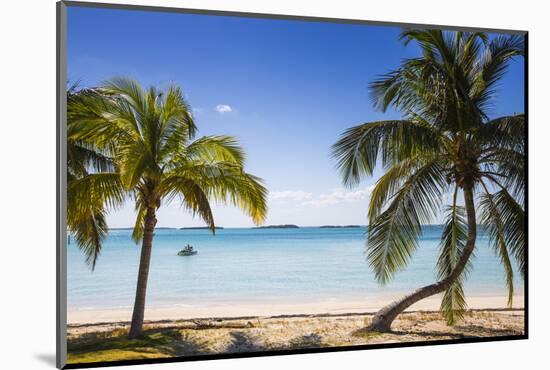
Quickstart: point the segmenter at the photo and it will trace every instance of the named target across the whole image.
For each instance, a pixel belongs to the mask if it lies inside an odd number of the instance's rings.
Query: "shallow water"
[[[408,267],[397,274],[387,286],[382,287],[377,284],[365,258],[365,228],[328,228],[305,227],[297,229],[218,229],[214,237],[206,230],[156,230],[155,234],[148,288],[147,307],[195,306],[206,304],[287,301],[305,302],[320,299],[343,299],[353,297],[374,297],[386,294],[411,290],[434,281],[439,240],[442,226],[426,226],[417,251]],[[111,230],[93,273],[84,261],[84,256],[73,241],[68,247],[68,310],[130,308],[133,304],[139,259],[139,249],[130,238],[131,230]],[[487,239],[482,233],[478,239],[472,271],[466,285],[467,295],[506,295],[503,270],[493,250],[489,248]],[[188,242],[200,252],[196,255],[185,257],[176,255]],[[523,293],[523,281],[516,271],[516,293]]]

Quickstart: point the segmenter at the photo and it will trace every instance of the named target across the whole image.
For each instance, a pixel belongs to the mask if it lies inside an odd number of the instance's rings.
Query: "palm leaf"
[[[193,216],[198,215],[206,224],[213,233],[215,233],[215,226],[214,217],[210,205],[209,199],[205,191],[204,187],[191,179],[177,176],[172,176],[167,178],[163,181],[162,188],[169,202],[174,198],[179,195],[181,199],[183,207],[191,212]]]
[[[244,172],[242,168],[234,163],[222,161],[213,163],[199,162],[195,161],[175,168],[168,172],[165,179],[159,186],[160,190],[163,194],[168,194],[172,188],[171,184],[175,181],[184,181],[191,180],[200,186],[209,199],[222,203],[229,203],[241,209],[251,217],[256,224],[260,224],[264,221],[267,214],[267,190],[259,178]]]
[[[508,250],[505,230],[506,228],[500,211],[497,206],[494,199],[494,195],[490,193],[484,185],[485,189],[485,193],[481,195],[480,207],[481,211],[481,223],[485,226],[493,248],[498,256],[504,268],[506,284],[508,291],[508,305],[511,306],[513,301],[514,288],[513,283],[513,269]]]
[[[503,227],[503,233],[507,248],[517,261],[519,269],[525,279],[526,267],[525,259],[526,249],[525,213],[523,208],[510,194],[506,189],[502,189],[493,195],[494,206],[498,211]]]
[[[437,162],[432,162],[417,170],[403,185],[394,197],[386,210],[377,217],[369,226],[367,248],[367,259],[374,270],[376,279],[382,284],[386,284],[396,272],[407,265],[418,244],[418,238],[421,234],[423,224],[429,223],[438,211],[442,193],[446,185],[442,170]]]
[[[453,199],[453,204],[446,209],[447,214],[440,245],[440,254],[437,262],[438,272],[438,276],[441,280],[447,278],[453,271],[466,245],[468,228],[467,224],[465,208],[456,204],[458,186],[456,186]],[[463,319],[465,310],[467,305],[463,288],[463,282],[471,269],[471,263],[469,260],[461,275],[445,291],[442,299],[440,309],[447,322],[448,325],[453,325],[457,322]]]
[[[137,213],[136,218],[132,232],[132,240],[137,244],[142,241],[144,233],[144,227],[146,212],[147,212],[146,208],[142,205],[140,205],[136,204],[136,209]]]
[[[205,136],[196,140],[186,147],[186,155],[190,161],[196,159],[208,162],[218,161],[233,162],[243,167],[246,159],[244,151],[235,138],[230,136]]]
[[[119,175],[116,173],[103,172],[105,173],[92,173],[79,178],[74,179],[68,182],[67,189],[67,193],[69,213],[78,213],[78,209],[85,209],[92,208],[99,209],[105,207],[116,209],[125,199],[125,192]]]
[[[479,58],[472,72],[473,86],[470,93],[470,98],[482,109],[488,107],[492,98],[495,94],[495,87],[502,78],[506,72],[511,59],[524,54],[524,35],[500,35],[491,41],[485,50],[483,55]]]
[[[105,213],[101,210],[93,211],[89,209],[87,214],[80,214],[78,218],[68,218],[68,225],[71,232],[74,233],[78,247],[84,252],[86,259],[86,263],[94,270],[98,256],[99,257],[102,247],[102,243],[106,236],[108,231],[107,225],[105,219]]]
[[[369,210],[368,215],[371,223],[379,216],[382,210],[387,203],[399,190],[405,181],[407,181],[417,170],[426,165],[434,162],[434,158],[418,156],[416,157],[408,158],[396,164],[387,170],[384,175],[379,178],[374,187],[370,195]]]
[[[383,121],[367,123],[353,127],[345,131],[340,138],[332,147],[332,155],[337,161],[336,165],[340,172],[346,185],[351,186],[357,184],[363,176],[371,176],[377,164],[378,156],[381,152],[383,165],[388,166],[421,154],[425,155],[437,152],[441,143],[439,134],[426,124],[416,121],[399,120],[397,121]]]

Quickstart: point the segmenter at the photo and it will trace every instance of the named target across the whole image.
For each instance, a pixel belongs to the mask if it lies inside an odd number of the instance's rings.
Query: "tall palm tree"
[[[214,217],[210,205],[211,201],[230,203],[242,209],[258,224],[263,222],[267,213],[267,191],[260,179],[244,171],[245,153],[234,138],[227,136],[207,136],[193,140],[197,130],[190,109],[179,88],[172,86],[165,92],[160,92],[153,88],[146,90],[133,80],[118,78],[110,81],[87,97],[86,107],[72,124],[74,130],[73,139],[80,142],[91,143],[94,147],[112,154],[111,158],[118,181],[125,196],[134,200],[137,214],[132,236],[136,243],[141,242],[141,254],[135,300],[129,337],[134,338],[141,334],[144,317],[146,292],[157,211],[163,202],[179,199],[185,209],[198,216],[207,224],[211,231],[215,233]],[[105,202],[98,198],[97,204],[105,207]],[[108,206],[116,206],[116,202],[110,202]]]
[[[524,206],[525,176],[525,116],[521,114],[491,119],[489,113],[496,87],[512,58],[523,55],[524,45],[523,36],[500,36],[490,39],[483,33],[445,32],[437,30],[405,30],[401,36],[406,44],[414,40],[422,51],[421,57],[404,60],[400,68],[385,75],[370,85],[374,106],[383,111],[392,106],[403,114],[403,119],[364,123],[346,130],[332,148],[345,185],[354,186],[365,176],[370,176],[377,165],[382,165],[386,172],[377,182],[371,196],[368,213],[369,227],[366,248],[368,260],[380,284],[387,284],[397,272],[406,266],[417,248],[423,225],[431,223],[441,210],[446,213],[437,266],[439,281],[421,288],[384,307],[375,314],[369,328],[379,332],[389,331],[397,315],[419,300],[443,292],[441,310],[450,326],[462,317],[466,306],[463,284],[471,267],[470,260],[476,246],[477,216],[487,230],[491,243],[504,267],[508,296],[508,305],[512,305],[513,289],[513,257],[517,261],[521,274],[525,274],[525,221]],[[445,196],[451,192],[450,205],[443,207]]]

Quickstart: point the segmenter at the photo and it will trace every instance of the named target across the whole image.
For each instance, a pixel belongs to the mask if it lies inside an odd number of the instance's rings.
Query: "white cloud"
[[[221,114],[228,113],[233,111],[233,109],[231,106],[224,104],[219,104],[221,105],[217,105],[215,109],[216,109],[217,112]]]
[[[317,198],[309,200],[302,202],[302,205],[307,206],[321,207],[333,205],[341,203],[348,203],[360,201],[365,200],[369,198],[374,186],[371,186],[366,188],[358,190],[352,191],[341,189],[335,189],[329,193],[320,194]]]
[[[286,204],[293,203],[302,206],[310,206],[318,208],[343,203],[351,203],[368,199],[374,187],[373,185],[365,188],[351,191],[344,189],[335,189],[327,193],[322,193],[315,197],[313,193],[299,190],[274,191],[269,193],[269,202],[277,204]]]
[[[309,200],[313,198],[313,194],[312,193],[299,190],[295,191],[290,190],[286,191],[277,191],[269,193],[269,197],[270,201],[279,203],[296,202],[303,202]]]

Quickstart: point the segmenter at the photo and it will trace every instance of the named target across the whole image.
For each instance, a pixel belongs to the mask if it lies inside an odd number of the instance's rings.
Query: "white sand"
[[[301,314],[325,314],[360,313],[374,312],[385,305],[400,297],[394,296],[392,297],[355,299],[351,300],[330,300],[310,302],[296,302],[254,303],[223,305],[212,305],[197,307],[146,308],[145,319],[150,321],[200,318],[258,316],[264,317],[269,316]],[[131,320],[131,309],[114,309],[112,310],[90,310],[68,311],[68,324],[77,324],[127,321]],[[507,307],[507,296],[472,296],[467,299],[468,307],[474,309],[498,309]],[[438,310],[442,296],[435,296],[423,300],[410,307],[407,311],[428,310]],[[516,295],[513,301],[513,308],[524,308],[524,295]]]

